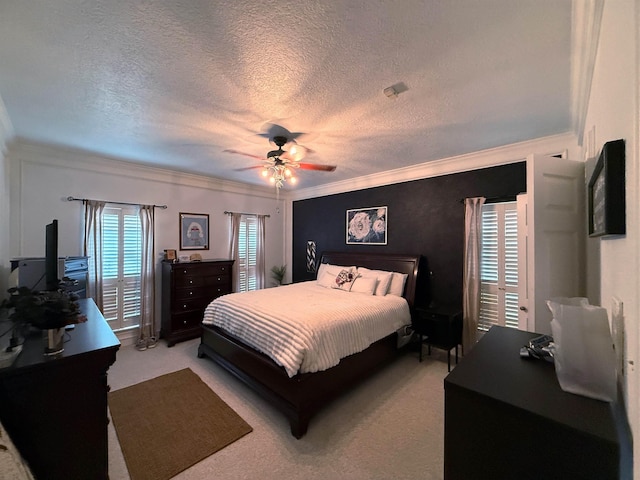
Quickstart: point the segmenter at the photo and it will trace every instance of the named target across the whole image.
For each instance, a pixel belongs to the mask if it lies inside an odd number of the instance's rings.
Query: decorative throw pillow
[[[376,289],[377,283],[378,285],[378,280],[376,276],[366,276],[358,275],[354,281],[350,292],[363,293],[369,295],[373,295]]]
[[[403,296],[404,288],[408,275],[396,272],[392,272],[392,277],[391,282],[388,293],[389,294],[397,296]]]
[[[336,276],[332,288],[347,291],[351,291],[353,283],[357,276],[357,272],[352,268],[347,269],[342,269]]]
[[[358,273],[367,276],[376,276],[378,282],[375,290],[374,295],[378,296],[382,296],[387,295],[390,284],[392,280],[392,272],[385,271],[379,270],[371,270],[364,267],[358,267]]]

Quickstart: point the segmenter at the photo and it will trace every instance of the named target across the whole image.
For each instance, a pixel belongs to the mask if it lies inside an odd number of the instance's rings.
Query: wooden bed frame
[[[198,351],[198,358],[208,357],[238,378],[284,413],[290,422],[291,432],[296,438],[300,438],[306,433],[310,419],[318,411],[344,391],[397,357],[401,351],[397,347],[397,337],[395,333],[376,342],[363,351],[342,359],[339,364],[327,370],[313,373],[298,374],[290,378],[284,369],[267,356],[246,345],[242,341],[214,326],[202,325],[203,331]],[[322,255],[321,263],[345,266],[358,266],[375,269],[399,272],[408,274],[405,286],[404,296],[412,310],[415,302],[416,288],[420,256],[416,255],[329,252]]]

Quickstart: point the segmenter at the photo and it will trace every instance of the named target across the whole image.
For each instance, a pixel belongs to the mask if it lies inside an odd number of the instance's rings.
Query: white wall
[[[59,223],[59,256],[82,255],[82,232],[83,206],[81,202],[68,202],[67,197],[85,198],[146,204],[167,205],[168,209],[156,209],[156,253],[159,262],[164,249],[179,249],[179,212],[208,214],[210,223],[210,250],[198,251],[205,258],[228,258],[229,232],[229,217],[224,214],[224,210],[271,215],[266,224],[266,266],[269,271],[272,266],[286,263],[284,254],[285,220],[289,206],[281,199],[277,202],[275,189],[251,187],[204,177],[136,165],[79,151],[18,141],[10,144],[7,156],[10,167],[10,257],[44,256],[44,226],[55,218]],[[3,257],[3,265],[8,264],[8,258]],[[161,286],[158,275],[157,290]]]
[[[640,7],[635,0],[606,0],[604,8],[594,74],[585,125],[585,139],[594,136],[597,154],[605,142],[622,138],[626,141],[626,236],[597,240],[600,244],[600,298],[596,300],[611,313],[613,297],[622,300],[624,309],[625,357],[626,374],[624,379],[629,420],[635,437],[634,453],[636,478],[640,478],[640,412],[638,400],[639,389],[638,354],[640,347],[639,341],[640,287],[640,159],[638,133],[639,124],[640,52],[639,34],[640,30]]]
[[[13,134],[12,125],[10,121],[3,102],[0,97],[0,300],[7,296],[6,291],[8,287],[7,282],[9,271],[9,258],[10,254],[9,239],[9,217],[10,213],[9,190],[9,163],[7,157],[7,146]]]

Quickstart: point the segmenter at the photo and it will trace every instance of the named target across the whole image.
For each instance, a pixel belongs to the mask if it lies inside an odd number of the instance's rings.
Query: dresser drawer
[[[211,290],[209,290],[213,295],[212,299],[216,298],[218,297],[232,292],[232,287],[230,283],[222,283],[224,284],[214,285]]]
[[[211,286],[230,285],[231,281],[230,275],[226,274],[217,274],[219,275],[205,276],[204,279],[205,285],[209,287]]]
[[[197,298],[192,298],[188,299],[176,300],[173,304],[172,312],[174,313],[186,312],[196,310],[200,311],[200,315],[202,315],[205,308],[210,302],[210,298],[204,297]]]
[[[204,286],[200,287],[176,288],[174,292],[174,302],[182,302],[186,300],[191,300],[203,298],[207,299],[211,297],[212,292],[212,288]]]
[[[191,312],[181,313],[173,315],[171,321],[171,327],[172,331],[177,331],[181,330],[194,328],[200,326],[203,318],[202,312],[197,312],[193,311]]]

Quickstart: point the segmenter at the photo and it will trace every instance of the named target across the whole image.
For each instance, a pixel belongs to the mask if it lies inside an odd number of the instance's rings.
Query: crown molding
[[[572,2],[571,75],[572,126],[577,137],[578,145],[582,146],[586,119],[599,40],[600,29],[604,5],[604,0],[575,0]]]
[[[379,173],[305,189],[289,192],[289,200],[300,200],[393,184],[501,165],[525,161],[528,155],[532,153],[537,153],[545,155],[558,155],[579,158],[576,145],[576,138],[573,132],[555,135],[458,156],[427,162],[417,165],[395,169]]]
[[[103,173],[117,176],[150,180],[155,182],[201,188],[211,190],[272,199],[274,195],[273,188],[263,187],[225,180],[214,177],[189,173],[126,161],[120,159],[104,156],[78,149],[67,147],[34,142],[18,138],[11,145],[9,156],[12,161],[20,161],[86,171]]]

